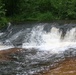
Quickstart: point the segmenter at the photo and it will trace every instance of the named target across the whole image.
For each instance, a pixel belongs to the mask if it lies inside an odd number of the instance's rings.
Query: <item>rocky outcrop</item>
[[[11,54],[19,52],[23,49],[20,48],[10,48],[12,49],[2,50],[0,52],[0,61],[5,60],[9,60],[13,59],[11,56]]]
[[[49,71],[42,74],[40,75],[76,75],[76,58],[68,58],[65,60],[55,68],[50,70]]]

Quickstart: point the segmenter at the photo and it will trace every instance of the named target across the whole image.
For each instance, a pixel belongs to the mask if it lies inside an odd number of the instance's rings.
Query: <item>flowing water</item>
[[[18,60],[12,61],[7,61],[3,63],[1,63],[0,73],[3,74],[7,74],[11,75],[9,74],[16,75],[31,75],[44,70],[48,70],[50,68],[48,67],[53,67],[60,61],[65,59],[65,57],[67,57],[76,56],[76,24],[71,24],[73,23],[67,24],[51,23],[28,23],[30,24],[14,25],[10,26],[4,31],[0,32],[0,50],[5,50],[11,48],[18,48],[27,49],[25,50],[24,50],[19,54],[20,53],[12,55],[13,59],[14,57]],[[5,65],[6,63],[6,66],[1,66],[2,64]],[[6,71],[3,73],[2,69]],[[11,65],[12,63],[13,65]],[[13,68],[11,67],[13,66]],[[11,68],[11,72],[10,70]]]

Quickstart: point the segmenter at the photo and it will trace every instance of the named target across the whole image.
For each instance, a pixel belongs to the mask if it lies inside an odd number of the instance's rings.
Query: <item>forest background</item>
[[[76,18],[76,0],[0,0],[0,28],[2,28],[8,25],[6,24],[9,22],[20,22],[33,21],[37,21],[41,22],[44,21],[59,20],[75,20]]]

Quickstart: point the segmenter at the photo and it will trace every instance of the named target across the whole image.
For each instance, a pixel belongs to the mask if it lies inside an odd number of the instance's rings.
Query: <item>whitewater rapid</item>
[[[48,32],[45,30],[44,29],[45,25],[37,25],[31,28],[29,28],[22,30],[21,30],[13,35],[8,39],[10,42],[14,40],[16,41],[18,37],[19,39],[20,35],[21,37],[23,33],[24,37],[23,38],[22,45],[19,47],[23,48],[32,49],[33,48],[39,50],[48,51],[53,53],[57,53],[62,52],[70,48],[76,48],[76,28],[75,27],[70,29],[71,30],[67,30],[64,37],[63,35],[62,37],[63,32],[62,34],[62,29],[61,31],[58,27],[52,26]],[[5,46],[1,41],[0,46],[0,50],[9,49],[10,48],[14,48],[15,46],[13,44],[9,46],[10,45],[5,44]],[[1,37],[3,33],[0,33],[0,35]]]
[[[25,41],[22,46],[22,48],[29,48],[27,49],[32,48],[33,48],[41,50],[48,51],[55,53],[61,52],[69,48],[76,48],[76,35],[75,37],[76,33],[76,28],[72,28],[71,30],[67,31],[63,39],[62,38],[62,31],[61,31],[57,28],[56,27],[52,27],[49,32],[46,32],[42,29],[44,29],[44,26],[38,26],[34,28],[33,28],[30,34],[31,34],[29,40],[29,42],[25,42],[27,41],[25,38],[24,42]]]

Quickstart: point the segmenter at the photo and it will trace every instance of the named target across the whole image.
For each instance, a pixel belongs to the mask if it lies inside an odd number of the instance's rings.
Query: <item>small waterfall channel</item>
[[[2,66],[0,65],[1,66],[0,73],[3,74],[21,75],[34,75],[32,74],[37,73],[44,70],[48,70],[48,68],[53,66],[57,64],[60,60],[64,60],[66,58],[64,57],[76,56],[76,24],[69,23],[69,24],[50,23],[30,23],[26,24],[14,25],[8,27],[7,29],[0,32],[0,50],[4,50],[12,48],[20,48],[25,49],[27,50],[23,50],[20,54],[14,54],[13,57],[16,56],[14,57],[18,60],[14,61],[7,61],[3,63],[7,65],[6,66]],[[5,70],[6,71],[4,74],[2,70]],[[14,64],[12,65],[10,67],[10,64]],[[9,72],[7,71],[10,70]],[[12,67],[13,65],[13,69]]]

